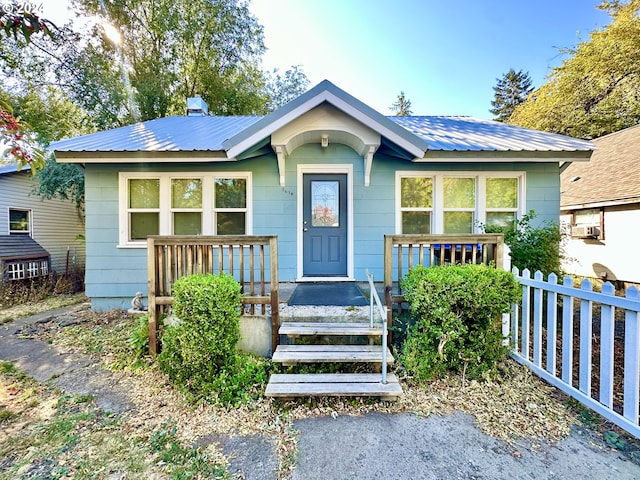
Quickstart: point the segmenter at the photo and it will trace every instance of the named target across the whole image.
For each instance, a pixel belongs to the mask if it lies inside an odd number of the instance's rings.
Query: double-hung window
[[[427,234],[431,233],[433,202],[433,178],[429,177],[415,176],[400,178],[400,212],[402,232],[406,234]]]
[[[396,172],[396,231],[406,234],[424,234],[433,233],[456,234],[470,234],[480,231],[480,224],[491,226],[510,226],[524,211],[524,173],[499,172],[479,173],[465,173],[421,172]]]
[[[119,177],[120,199],[120,246],[145,246],[148,235],[242,235],[251,233],[251,173],[191,173],[187,174],[169,173],[160,173],[122,172]]]

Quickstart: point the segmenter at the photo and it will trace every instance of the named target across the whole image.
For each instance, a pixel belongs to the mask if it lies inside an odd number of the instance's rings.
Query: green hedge
[[[228,377],[230,371],[234,371],[238,364],[236,346],[240,337],[239,320],[242,303],[241,285],[228,275],[197,275],[182,277],[175,282],[173,289],[173,313],[181,320],[178,325],[165,327],[161,338],[162,349],[158,359],[161,369],[166,372],[175,383],[198,397],[207,397],[213,394],[218,395],[222,386],[219,379]]]
[[[512,304],[521,301],[521,289],[511,273],[483,265],[456,265],[458,266],[415,267],[402,280],[405,299],[409,302],[414,323],[410,328],[401,350],[401,359],[408,372],[417,380],[428,380],[441,376],[448,371],[461,372],[470,378],[479,378],[486,372],[494,370],[497,363],[507,355],[508,348],[504,346],[501,330],[501,314],[509,312]]]

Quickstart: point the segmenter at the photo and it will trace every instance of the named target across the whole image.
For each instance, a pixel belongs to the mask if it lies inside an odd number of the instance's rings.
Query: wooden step
[[[287,366],[299,363],[334,362],[349,362],[382,363],[382,347],[379,345],[279,345],[272,357],[272,361],[282,363]],[[391,365],[394,361],[394,358],[388,348],[387,349],[387,363]]]
[[[278,330],[280,334],[291,336],[309,335],[346,336],[356,336],[360,335],[365,336],[382,336],[382,327],[375,324],[372,328],[369,322],[365,323],[338,323],[316,322],[283,322]]]
[[[396,400],[402,393],[402,389],[395,374],[387,374],[387,384],[381,384],[381,374],[275,374],[271,376],[265,392],[265,396],[282,398],[306,396],[374,396],[381,397],[387,400]]]

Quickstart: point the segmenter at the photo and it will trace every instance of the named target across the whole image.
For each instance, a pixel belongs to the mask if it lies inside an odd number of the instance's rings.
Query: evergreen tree
[[[531,79],[528,73],[521,70],[517,72],[511,68],[503,77],[497,80],[497,85],[493,87],[494,93],[494,99],[491,103],[493,107],[490,111],[494,116],[494,119],[501,122],[507,122],[516,107],[527,99],[528,95],[533,91]]]
[[[389,109],[397,116],[408,116],[412,115],[411,106],[411,101],[406,98],[404,91],[401,91],[396,100]]]

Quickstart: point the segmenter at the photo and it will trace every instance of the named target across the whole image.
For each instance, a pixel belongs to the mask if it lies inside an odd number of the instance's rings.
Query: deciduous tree
[[[532,93],[526,101],[517,107],[510,119],[510,123],[532,128],[584,138],[594,138],[640,123],[640,0],[630,0],[626,2],[604,1],[599,8],[606,10],[611,14],[611,22],[606,27],[593,31],[587,41],[581,43],[574,49],[565,50],[568,56],[561,66],[552,70],[546,83]]]

